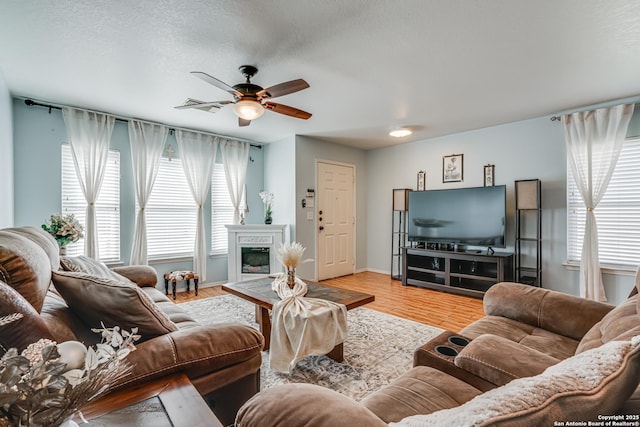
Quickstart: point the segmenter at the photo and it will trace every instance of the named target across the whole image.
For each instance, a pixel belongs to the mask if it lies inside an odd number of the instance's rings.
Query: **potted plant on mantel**
[[[271,224],[272,222],[272,203],[274,198],[274,194],[264,191],[263,191],[259,193],[265,207],[265,224]]]

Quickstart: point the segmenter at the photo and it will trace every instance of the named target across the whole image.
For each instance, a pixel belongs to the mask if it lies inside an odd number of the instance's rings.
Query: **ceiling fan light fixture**
[[[258,101],[245,99],[238,101],[234,104],[233,109],[234,113],[239,117],[245,120],[254,120],[260,117],[264,114],[264,107]]]
[[[396,128],[389,132],[389,135],[396,138],[400,138],[408,136],[412,134],[411,130],[407,128]]]

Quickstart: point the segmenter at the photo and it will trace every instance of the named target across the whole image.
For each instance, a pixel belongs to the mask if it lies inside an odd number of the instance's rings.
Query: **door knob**
[[[322,209],[321,211],[320,209],[319,214],[322,215],[323,213]]]
[[[325,227],[321,226],[319,228],[320,231],[324,230],[324,228]]]

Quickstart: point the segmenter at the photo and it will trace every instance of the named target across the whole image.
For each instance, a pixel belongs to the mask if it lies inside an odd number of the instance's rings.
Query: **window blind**
[[[120,262],[120,152],[116,150],[109,150],[108,162],[99,196],[96,202],[96,217],[98,232],[100,260],[104,262]],[[86,202],[78,180],[73,162],[70,145],[65,143],[62,147],[62,157],[61,161],[62,171],[62,214],[73,214],[84,227],[86,223]],[[77,242],[67,246],[67,256],[84,255],[84,237]]]
[[[145,210],[147,227],[147,250],[149,259],[155,259],[188,256],[193,256],[197,223],[197,206],[194,201],[183,171],[181,160],[173,157],[170,162],[166,157],[162,157],[160,161],[156,180]],[[136,211],[140,210],[136,200]]]
[[[600,262],[603,266],[622,267],[637,267],[640,262],[640,138],[633,138],[625,141],[618,161],[610,183],[605,195],[594,211],[597,223]],[[567,261],[576,263],[580,262],[586,217],[586,209],[583,203],[569,165],[567,169]]]
[[[227,181],[224,169],[224,165],[220,163],[215,163],[211,184],[211,190],[212,194],[211,199],[212,206],[211,207],[211,254],[228,254],[228,233],[225,224],[233,224],[233,206],[228,192]],[[246,208],[246,188],[243,192],[240,207],[242,213]]]

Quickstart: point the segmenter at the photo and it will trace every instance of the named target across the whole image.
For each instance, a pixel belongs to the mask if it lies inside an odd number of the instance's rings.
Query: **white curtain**
[[[234,209],[233,224],[240,224],[240,205],[246,181],[246,174],[249,156],[250,144],[245,142],[228,140],[221,140],[220,145],[229,194]]]
[[[607,301],[601,277],[598,248],[598,232],[594,211],[605,193],[616,165],[634,108],[632,103],[613,107],[575,113],[562,116],[568,157],[571,170],[586,208],[586,222],[582,250],[580,269],[580,296],[597,301]]]
[[[194,253],[194,271],[199,275],[202,282],[206,279],[206,248],[203,207],[209,192],[218,143],[217,138],[210,135],[186,131],[178,130],[176,136],[183,167],[190,190],[198,208],[197,215],[197,224]]]
[[[87,204],[86,213],[86,221],[84,233],[85,243],[84,252],[86,256],[95,259],[99,259],[99,247],[96,217],[95,204],[100,192],[107,164],[109,149],[109,145],[115,121],[113,116],[66,107],[62,107],[62,111],[68,138],[70,145],[76,173]]]
[[[130,120],[128,126],[131,150],[135,192],[139,208],[137,214],[132,251],[130,259],[130,265],[148,265],[147,246],[147,237],[145,209],[153,188],[159,166],[159,162],[164,149],[168,133],[168,127],[158,124],[143,122],[135,120]]]

